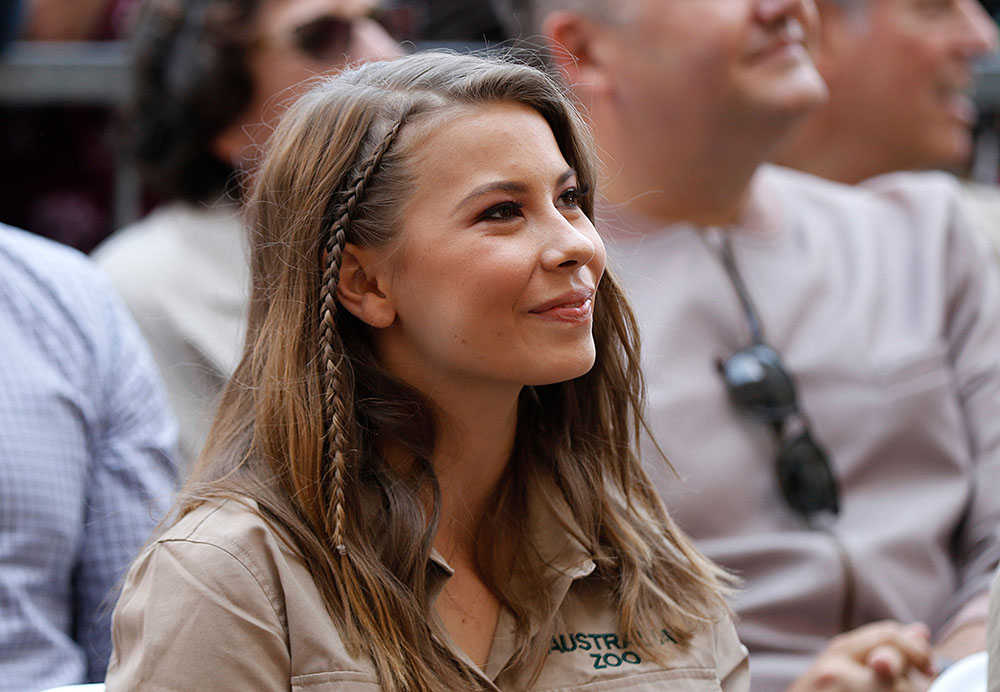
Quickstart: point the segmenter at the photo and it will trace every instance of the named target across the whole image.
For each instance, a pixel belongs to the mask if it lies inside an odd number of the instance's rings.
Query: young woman
[[[670,521],[643,473],[635,452],[642,417],[635,323],[615,280],[604,271],[605,251],[592,223],[595,170],[585,127],[552,80],[528,67],[466,56],[421,54],[390,63],[372,63],[323,82],[291,108],[272,138],[249,204],[253,251],[253,291],[245,355],[226,391],[201,462],[180,500],[177,518],[135,562],[116,610],[109,690],[475,690],[484,689],[747,690],[747,661],[722,598],[724,575],[697,553]]]

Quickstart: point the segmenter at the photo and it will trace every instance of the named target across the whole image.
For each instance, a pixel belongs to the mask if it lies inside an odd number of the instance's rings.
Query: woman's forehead
[[[510,102],[493,102],[460,108],[450,112],[447,117],[436,119],[412,145],[411,173],[431,185],[445,185],[461,187],[474,187],[480,179],[512,174],[522,177],[544,172],[560,175],[567,165],[548,123],[535,109],[520,103]]]

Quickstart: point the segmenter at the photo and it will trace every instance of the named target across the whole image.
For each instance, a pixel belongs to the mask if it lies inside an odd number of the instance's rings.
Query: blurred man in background
[[[962,189],[964,210],[975,228],[1000,251],[1000,189],[996,185],[1000,161],[973,161],[975,127],[979,113],[972,99],[976,67],[997,50],[997,29],[994,21],[978,0],[817,0],[822,19],[815,60],[830,91],[830,99],[803,123],[777,158],[780,163],[850,185],[891,171],[939,168],[957,172],[970,171],[973,164],[988,184],[965,183]],[[996,140],[995,119],[983,136]]]
[[[818,36],[813,0],[636,0],[613,4],[591,0],[513,0],[512,30],[548,39],[550,52],[592,121],[604,169],[600,229],[641,323],[651,428],[683,482],[662,472],[650,447],[650,470],[674,517],[708,555],[746,579],[735,604],[756,692],[921,690],[927,687],[929,636],[941,661],[984,649],[987,586],[1000,554],[1000,470],[1000,278],[960,211],[955,181],[937,174],[895,176],[865,190],[766,165],[826,97],[826,88],[810,56]]]
[[[817,0],[821,18],[815,62],[829,90],[829,99],[800,125],[779,157],[779,162],[833,180],[852,184],[892,171],[938,168],[960,170],[968,165],[973,149],[973,130],[978,114],[972,99],[976,63],[997,50],[997,26],[977,0]]]

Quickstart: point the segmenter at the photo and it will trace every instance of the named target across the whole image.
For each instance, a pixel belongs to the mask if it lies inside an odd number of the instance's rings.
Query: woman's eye
[[[521,211],[524,205],[517,202],[509,201],[492,206],[487,209],[480,215],[479,220],[504,220],[518,217],[522,215]]]
[[[573,208],[579,207],[585,197],[586,197],[588,190],[585,185],[579,185],[581,186],[569,188],[562,193],[559,198],[563,205]]]

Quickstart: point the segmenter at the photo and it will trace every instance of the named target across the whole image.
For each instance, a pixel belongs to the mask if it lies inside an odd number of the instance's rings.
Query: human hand
[[[890,620],[869,624],[834,637],[816,659],[805,675],[799,678],[786,692],[921,692],[926,689],[929,680],[934,674],[932,662],[929,629],[923,624],[904,625]]]

